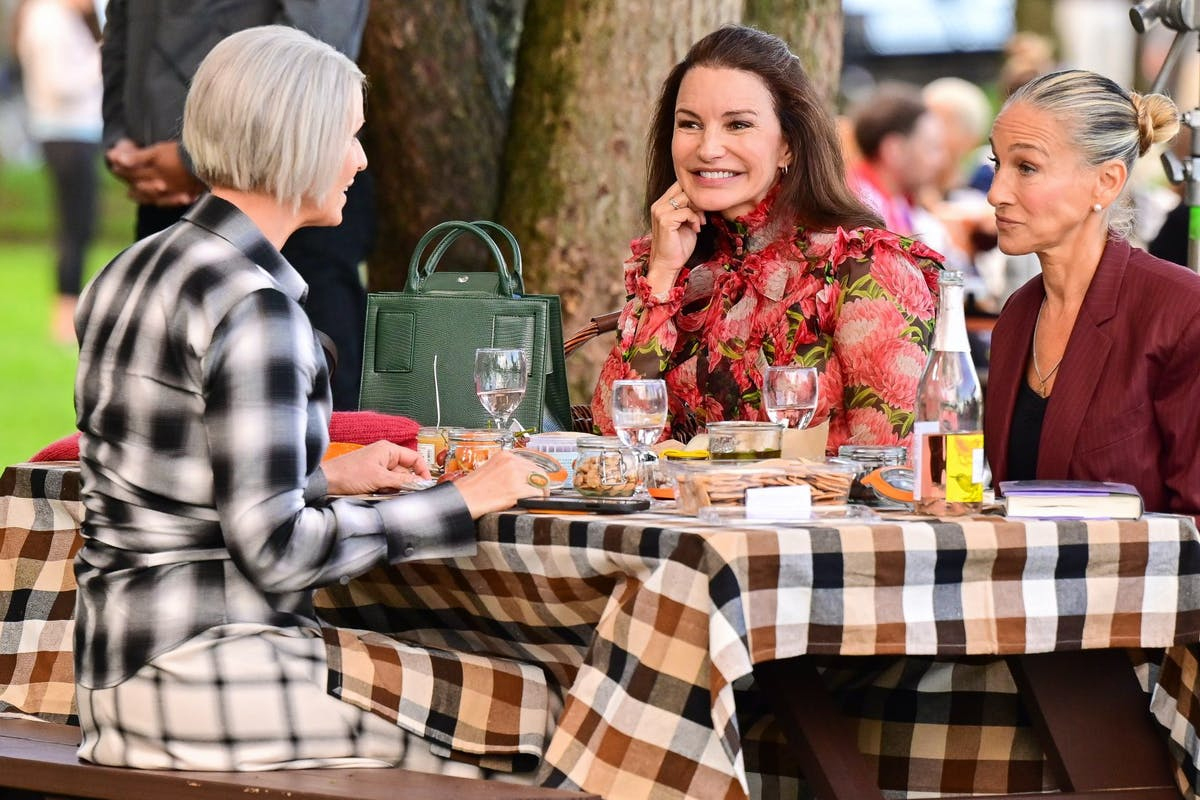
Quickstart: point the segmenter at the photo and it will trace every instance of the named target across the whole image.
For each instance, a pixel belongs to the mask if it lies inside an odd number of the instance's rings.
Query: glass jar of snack
[[[882,496],[870,485],[869,476],[882,468],[901,466],[907,462],[907,448],[900,446],[868,445],[842,445],[838,451],[838,457],[857,464],[859,468],[850,489],[850,501],[877,508],[906,508],[905,504]]]
[[[743,421],[716,421],[707,424],[709,458],[714,461],[735,460],[757,460],[781,457],[783,425],[771,422]]]
[[[785,473],[781,468],[742,463],[693,461],[673,463],[672,470],[675,481],[675,497],[679,513],[695,516],[703,507],[743,505],[746,489],[785,484]]]
[[[675,493],[679,511],[685,514],[696,514],[700,508],[711,506],[737,506],[745,504],[746,489],[807,484],[811,491],[811,500],[814,507],[845,505],[857,465],[832,461],[817,462],[800,459],[772,459],[753,463],[721,461],[682,463],[673,466],[676,484]]]
[[[496,429],[460,429],[449,432],[447,455],[445,461],[445,473],[464,473],[473,471],[502,449],[503,433]]]
[[[573,486],[581,495],[602,497],[628,497],[635,493],[638,482],[638,459],[634,449],[621,443],[618,438],[593,436],[578,439],[578,457],[575,463]]]

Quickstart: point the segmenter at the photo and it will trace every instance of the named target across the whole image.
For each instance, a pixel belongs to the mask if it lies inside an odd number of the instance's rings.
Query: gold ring
[[[527,482],[530,486],[541,489],[545,489],[549,484],[549,479],[544,474],[534,472],[528,474]]]
[[[672,208],[676,210],[680,210],[681,206],[678,202],[675,197],[669,198],[669,203]]]

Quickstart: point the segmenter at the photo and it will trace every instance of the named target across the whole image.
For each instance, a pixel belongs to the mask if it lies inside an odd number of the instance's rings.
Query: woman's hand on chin
[[[673,285],[677,275],[694,250],[699,232],[705,221],[704,212],[694,208],[677,181],[657,200],[650,206],[652,233],[651,249],[647,269],[647,279],[653,291],[658,294],[668,291]]]

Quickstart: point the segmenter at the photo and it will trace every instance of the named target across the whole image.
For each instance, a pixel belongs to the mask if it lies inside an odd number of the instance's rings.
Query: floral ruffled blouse
[[[611,385],[617,379],[662,377],[668,385],[670,408],[666,438],[676,431],[702,430],[710,420],[766,420],[760,408],[760,386],[766,366],[793,363],[820,369],[820,403],[811,424],[831,421],[827,452],[835,454],[840,444],[909,444],[917,384],[926,361],[936,310],[936,280],[942,256],[921,243],[875,227],[818,231],[780,225],[768,216],[773,193],[751,212],[731,223],[712,215],[717,234],[714,255],[703,263],[682,269],[672,289],[655,297],[645,279],[651,237],[635,239],[624,271],[629,300],[620,317],[617,343],[602,370],[591,406],[597,429],[612,434]]]

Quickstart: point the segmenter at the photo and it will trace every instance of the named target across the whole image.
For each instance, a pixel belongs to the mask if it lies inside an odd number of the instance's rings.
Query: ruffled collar
[[[749,389],[763,343],[771,339],[776,359],[785,364],[799,345],[811,343],[830,316],[836,293],[831,287],[835,280],[835,271],[823,260],[811,258],[805,243],[797,240],[798,229],[794,221],[774,219],[771,214],[778,192],[776,185],[754,209],[731,221],[714,214],[715,251],[710,258],[690,271],[683,297],[685,308],[676,320],[679,329],[698,334],[705,340],[709,370],[726,361],[740,389]],[[779,335],[789,308],[795,306],[805,310],[796,335]],[[693,306],[688,300],[704,300],[701,306]]]
[[[771,212],[781,187],[776,183],[753,209],[731,221],[717,213],[710,216],[716,235],[717,248],[736,258],[741,258],[750,253],[759,252],[783,233],[788,227],[784,221],[772,218]]]

